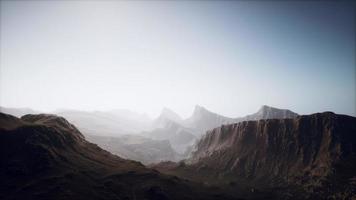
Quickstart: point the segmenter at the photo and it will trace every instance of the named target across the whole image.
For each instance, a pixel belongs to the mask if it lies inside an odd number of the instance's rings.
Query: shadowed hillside
[[[81,133],[71,124],[63,118],[53,115],[26,115],[20,119],[0,112],[0,199],[193,199],[217,199],[228,198],[216,189],[209,189],[175,177],[163,175],[154,170],[148,169],[138,162],[123,159],[103,150],[96,145],[86,141]]]

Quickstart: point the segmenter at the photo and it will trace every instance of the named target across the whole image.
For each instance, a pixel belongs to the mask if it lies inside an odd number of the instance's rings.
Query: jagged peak
[[[171,109],[167,107],[163,107],[162,112],[161,110],[161,115],[164,114],[172,114],[179,115]]]
[[[179,123],[184,120],[179,116],[179,115],[170,109],[165,107],[164,107],[161,112],[161,113],[158,118],[154,121],[153,126],[154,130],[156,128],[163,128],[169,126],[172,122]]]
[[[286,109],[278,108],[266,105],[262,105],[260,109],[259,108],[258,113],[266,113],[272,111],[283,111],[292,113],[297,115],[298,114],[291,111],[292,110]]]
[[[282,110],[280,109],[266,105],[262,105],[258,111],[256,112],[261,114],[266,113],[269,111],[276,110],[277,111],[278,110]]]
[[[195,105],[195,106],[192,116],[198,115],[202,113],[209,113],[216,114],[210,111],[204,107],[199,105]]]
[[[182,119],[177,113],[170,109],[166,107],[165,106],[162,110],[160,115],[159,118],[166,118],[173,121],[181,121]]]
[[[258,110],[260,111],[273,110],[271,109],[279,110],[283,110],[275,107],[274,107],[266,105],[262,105],[260,109]]]
[[[219,123],[223,123],[229,121],[233,120],[232,119],[232,118],[227,117],[211,111],[202,106],[198,105],[196,105],[192,115],[187,119],[188,123],[190,121],[194,121],[198,119],[209,119],[215,121],[214,123],[217,123],[217,121],[219,126],[221,124]],[[214,126],[217,124],[213,125]],[[211,123],[210,125],[212,125]],[[221,122],[218,122],[219,121]]]
[[[287,109],[282,109],[273,107],[266,105],[262,105],[260,109],[255,113],[251,114],[241,118],[236,118],[238,119],[237,121],[257,120],[264,119],[275,119],[294,118],[300,115]]]
[[[197,104],[196,106],[195,104],[194,110],[198,111],[202,110],[206,110],[207,112],[207,109],[206,108],[202,106]]]

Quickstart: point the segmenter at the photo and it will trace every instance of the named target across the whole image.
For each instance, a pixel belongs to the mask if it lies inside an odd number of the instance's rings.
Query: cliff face
[[[197,149],[193,154],[189,161],[192,163],[203,163],[217,170],[225,170],[236,173],[243,176],[258,178],[280,176],[301,176],[307,173],[317,176],[325,176],[330,172],[332,164],[336,162],[351,156],[355,156],[356,138],[356,122],[355,118],[327,113],[322,113],[309,116],[304,116],[294,119],[277,119],[254,121],[247,121],[230,125],[224,125],[209,132],[201,139],[197,145]]]
[[[263,187],[277,187],[291,185],[302,188],[304,192],[311,192],[319,198],[329,197],[336,194],[342,194],[345,198],[356,194],[355,187],[356,173],[353,169],[356,169],[356,118],[348,116],[326,112],[305,116],[300,116],[294,119],[273,119],[254,121],[246,121],[234,124],[220,126],[210,131],[198,142],[195,150],[184,166],[158,166],[156,169],[169,173],[210,183],[223,182],[245,182],[256,187],[263,185]]]

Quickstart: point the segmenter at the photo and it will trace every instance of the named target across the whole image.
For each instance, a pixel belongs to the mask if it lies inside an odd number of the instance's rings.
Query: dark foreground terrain
[[[163,175],[155,170],[149,169],[137,162],[123,159],[103,150],[96,145],[86,141],[80,132],[63,118],[53,115],[25,115],[21,119],[1,113],[0,115],[0,199],[75,199],[155,199],[232,199],[216,188],[208,187],[177,178],[173,176]]]
[[[222,126],[209,131],[196,145],[195,149],[189,159],[178,163],[164,162],[154,165],[148,168],[138,162],[127,160],[114,155],[85,140],[84,136],[71,124],[63,118],[55,115],[25,115],[20,119],[0,112],[0,199],[133,199],[162,200],[189,199],[193,200],[226,199],[356,199],[356,118],[327,112],[304,116],[299,116],[293,119],[271,119],[255,121],[248,121]]]
[[[222,126],[209,131],[197,144],[195,149],[190,158],[181,163],[163,162],[151,167],[165,173],[174,175],[192,180],[203,182],[209,185],[217,185],[225,189],[227,193],[239,196],[250,197],[256,197],[256,193],[269,194],[268,198],[289,199],[356,199],[356,118],[344,115],[339,115],[329,112],[300,116],[293,119],[273,119],[254,121],[248,121]]]

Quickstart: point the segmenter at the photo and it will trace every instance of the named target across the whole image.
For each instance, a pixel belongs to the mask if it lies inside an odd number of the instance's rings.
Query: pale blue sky
[[[190,115],[196,103],[216,112],[229,116],[241,116],[255,111],[263,104],[289,109],[304,114],[329,110],[355,116],[355,4],[347,3],[293,1],[251,1],[117,1],[1,1],[0,59],[0,105],[11,107],[27,107],[47,111],[59,108],[70,108],[86,110],[102,110],[118,108],[126,108],[156,116],[163,107],[168,107],[185,117]]]

